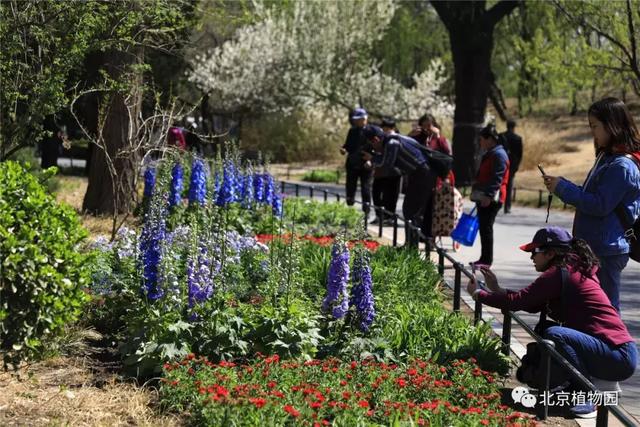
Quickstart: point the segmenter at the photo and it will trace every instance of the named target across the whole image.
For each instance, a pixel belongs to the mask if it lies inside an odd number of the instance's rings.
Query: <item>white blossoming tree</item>
[[[257,23],[238,30],[234,38],[205,55],[196,57],[190,79],[211,95],[211,100],[220,110],[241,115],[246,113],[287,112],[299,107],[348,108],[358,105],[365,106],[372,114],[393,116],[399,119],[414,119],[428,110],[438,116],[451,116],[452,106],[437,94],[444,79],[442,64],[437,60],[424,72],[414,77],[415,86],[407,88],[389,76],[382,74],[371,54],[375,42],[382,37],[394,14],[395,6],[393,0],[359,1],[331,1],[295,1],[289,9],[279,10],[267,7],[261,2],[255,3]]]

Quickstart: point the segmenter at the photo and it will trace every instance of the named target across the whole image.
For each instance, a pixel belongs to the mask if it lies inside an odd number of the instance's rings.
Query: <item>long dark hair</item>
[[[566,267],[571,265],[579,271],[584,276],[591,276],[591,272],[595,266],[599,266],[599,260],[585,240],[573,238],[569,248],[552,248],[557,253],[553,260],[553,264],[559,267]]]
[[[613,153],[614,147],[628,153],[638,151],[640,151],[640,134],[632,116],[623,101],[613,97],[608,97],[595,102],[588,108],[588,115],[593,116],[603,124],[610,136],[610,140],[608,146],[603,148],[596,148],[596,152],[603,150],[609,154]]]
[[[432,125],[433,126],[441,130],[441,128],[439,124],[433,115],[429,113],[426,113],[421,116],[418,120],[418,125],[421,126],[424,122],[428,120]]]

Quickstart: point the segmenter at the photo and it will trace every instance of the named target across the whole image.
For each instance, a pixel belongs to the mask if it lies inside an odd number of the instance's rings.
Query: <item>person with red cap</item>
[[[625,380],[634,373],[637,362],[637,347],[621,318],[600,286],[596,273],[599,265],[598,259],[584,240],[572,238],[569,232],[559,227],[547,227],[537,231],[532,241],[519,247],[526,252],[530,252],[535,269],[542,274],[528,286],[518,291],[507,290],[499,286],[497,276],[487,267],[480,268],[486,282],[487,289],[480,289],[475,279],[470,280],[467,289],[474,299],[490,306],[511,311],[523,310],[532,313],[547,310],[547,315],[563,326],[550,326],[543,331],[544,337],[553,341],[558,351],[587,378],[594,378],[594,384],[599,381],[612,382]],[[583,405],[577,405],[569,409],[576,417],[595,417],[595,406],[588,402]],[[562,269],[566,270],[566,278],[563,284]]]

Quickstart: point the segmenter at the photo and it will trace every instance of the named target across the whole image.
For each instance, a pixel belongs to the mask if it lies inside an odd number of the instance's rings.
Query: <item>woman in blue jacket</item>
[[[599,259],[601,267],[598,273],[600,284],[615,308],[620,311],[619,296],[621,273],[627,264],[629,257],[629,245],[624,235],[625,230],[614,209],[620,204],[635,220],[640,212],[640,172],[634,161],[624,155],[638,155],[640,150],[640,135],[632,117],[624,103],[616,98],[606,98],[592,104],[588,111],[588,119],[596,150],[596,160],[583,185],[579,186],[562,177],[543,176],[546,188],[566,203],[575,206],[576,210],[574,221],[574,237],[586,240]]]

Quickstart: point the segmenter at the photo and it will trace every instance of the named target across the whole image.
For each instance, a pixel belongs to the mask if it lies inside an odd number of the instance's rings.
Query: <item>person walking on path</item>
[[[377,208],[383,208],[389,212],[395,213],[400,190],[401,179],[401,175],[394,169],[378,167],[374,169],[372,192],[373,205]],[[396,122],[392,119],[386,118],[381,121],[381,128],[386,135],[397,134]],[[376,210],[376,217],[371,224],[379,224],[381,220],[384,225],[392,225],[392,219],[389,214],[380,213]]]
[[[366,168],[362,154],[367,148],[367,142],[363,135],[363,131],[366,129],[368,117],[366,110],[362,108],[356,108],[350,114],[351,127],[347,135],[346,141],[340,149],[341,154],[346,154],[346,202],[351,207],[355,202],[355,194],[359,179],[361,187],[362,209],[366,214],[369,210],[371,199],[372,171],[370,168]]]
[[[480,259],[472,264],[472,266],[491,266],[493,262],[493,227],[496,216],[506,197],[506,190],[509,178],[509,162],[507,154],[502,145],[498,144],[500,138],[493,124],[489,124],[480,131],[480,148],[484,151],[470,198],[472,201],[476,202],[479,225],[479,231],[481,242],[481,254]]]
[[[408,225],[409,220],[415,226],[419,226],[422,221],[422,215],[432,193],[424,188],[432,188],[435,183],[436,175],[432,172],[427,158],[418,142],[412,138],[398,134],[385,135],[380,127],[369,125],[365,131],[365,136],[371,143],[376,154],[364,153],[364,160],[373,160],[373,166],[394,169],[399,173],[408,175],[408,183],[403,205],[403,215],[405,220],[406,246],[417,248],[419,241],[418,233]]]
[[[540,333],[555,343],[558,351],[587,378],[609,382],[622,381],[632,376],[637,364],[637,347],[627,328],[599,284],[597,279],[598,259],[584,240],[572,238],[569,232],[559,227],[547,227],[537,231],[530,243],[520,246],[521,251],[530,252],[535,269],[542,274],[527,287],[516,292],[501,287],[495,274],[486,266],[480,269],[485,279],[487,290],[480,289],[475,279],[471,279],[466,288],[475,300],[500,309],[512,311],[524,310],[533,313],[546,310],[550,317],[563,325],[545,327]],[[596,409],[592,401],[571,407],[571,412],[577,417],[594,417]]]
[[[513,188],[515,180],[515,176],[521,162],[523,154],[523,144],[522,137],[515,133],[516,124],[515,120],[511,119],[507,121],[507,131],[501,134],[501,135],[505,149],[508,155],[510,165],[509,170],[509,178],[507,186],[507,191],[504,206],[504,213],[506,214],[510,213]]]
[[[590,245],[600,262],[598,274],[600,284],[616,310],[620,311],[619,300],[621,273],[628,263],[629,257],[629,244],[625,236],[625,228],[616,212],[616,207],[621,206],[627,216],[635,221],[640,213],[640,172],[635,162],[627,154],[640,160],[640,134],[629,111],[623,102],[615,98],[606,98],[592,104],[588,111],[588,119],[596,150],[596,160],[581,187],[564,178],[547,175],[543,176],[544,183],[548,190],[559,197],[562,201],[576,207],[573,227],[575,236],[583,239]]]

